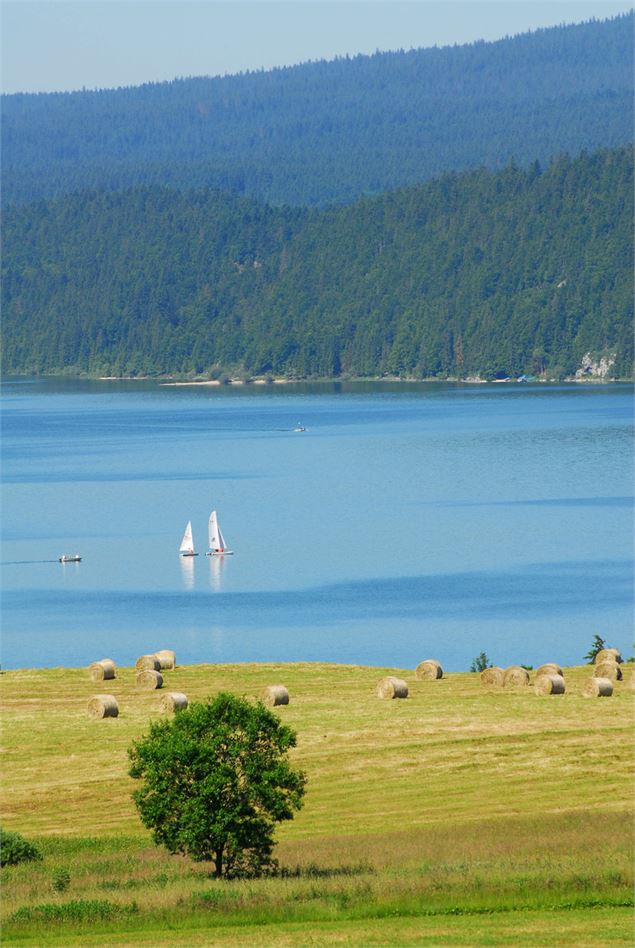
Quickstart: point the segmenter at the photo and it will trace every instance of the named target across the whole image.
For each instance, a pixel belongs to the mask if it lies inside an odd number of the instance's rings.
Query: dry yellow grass
[[[126,750],[162,713],[162,692],[137,690],[135,669],[121,668],[109,687],[121,708],[118,719],[87,720],[86,703],[95,687],[82,670],[15,671],[0,675],[4,746],[2,825],[40,839],[46,860],[8,870],[3,893],[4,943],[34,948],[147,945],[156,948],[197,945],[369,945],[562,946],[597,948],[631,944],[632,841],[628,828],[633,789],[630,740],[633,698],[630,667],[609,701],[589,702],[583,695],[589,668],[566,669],[567,693],[548,702],[529,688],[483,690],[478,674],[451,674],[433,683],[417,680],[413,671],[316,664],[178,667],[164,672],[166,687],[199,701],[223,689],[257,699],[268,681],[284,680],[294,700],[274,711],[299,734],[294,759],[309,775],[305,805],[293,822],[279,827],[277,855],[282,866],[299,869],[286,877],[212,885],[208,868],[155,847],[139,821],[132,802]],[[44,925],[36,920],[40,902],[89,907],[106,899],[116,914],[104,924],[69,920]],[[375,688],[378,677],[389,673],[406,680],[410,697],[400,701],[377,701]],[[57,894],[51,886],[57,866],[70,875],[70,889]],[[610,845],[596,847],[598,824]],[[20,910],[34,913],[21,923],[14,914]],[[140,907],[135,915],[125,914],[132,900]]]
[[[556,701],[542,701],[530,689],[485,691],[477,674],[449,674],[432,687],[416,680],[413,671],[318,664],[258,665],[187,665],[165,673],[167,688],[187,694],[191,703],[224,690],[257,698],[269,681],[283,678],[294,698],[275,712],[296,729],[299,743],[293,757],[309,776],[305,808],[279,835],[285,839],[393,831],[447,823],[501,818],[516,814],[545,814],[579,810],[616,811],[628,809],[632,801],[630,668],[608,702],[590,702],[582,696],[588,668],[567,669],[567,693]],[[86,703],[95,689],[83,670],[56,669],[6,672],[0,676],[0,689],[4,727],[4,774],[0,802],[3,825],[25,833],[90,835],[98,824],[102,833],[143,833],[130,796],[133,783],[127,775],[127,748],[160,714],[161,693],[136,690],[134,669],[121,668],[108,688],[119,704],[119,718],[93,721],[86,718]],[[374,691],[379,673],[393,673],[407,681],[410,691],[407,701],[378,702]],[[606,767],[606,744],[611,746],[611,767]],[[108,807],[104,807],[103,787],[108,786]]]

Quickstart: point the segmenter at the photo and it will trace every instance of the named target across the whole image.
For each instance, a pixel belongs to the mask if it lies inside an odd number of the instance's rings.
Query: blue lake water
[[[319,661],[412,667],[425,657],[437,657],[448,670],[464,670],[482,649],[495,664],[579,663],[597,632],[630,655],[633,623],[633,552],[632,387],[563,385],[333,384],[190,388],[131,382],[17,381],[2,384],[3,547],[2,558],[2,667],[81,666],[105,655],[129,665],[142,653],[172,646],[180,662]],[[234,557],[205,557],[208,515],[215,508]],[[177,551],[186,522],[191,519],[200,556],[184,561]],[[59,554],[81,552],[82,563],[60,565]]]

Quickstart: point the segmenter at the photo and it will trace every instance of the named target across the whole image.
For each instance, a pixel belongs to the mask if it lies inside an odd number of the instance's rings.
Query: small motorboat
[[[294,432],[305,432],[306,428],[298,423],[298,425],[294,428]]]
[[[59,558],[59,562],[62,563],[80,562],[82,558],[80,554],[62,554]]]

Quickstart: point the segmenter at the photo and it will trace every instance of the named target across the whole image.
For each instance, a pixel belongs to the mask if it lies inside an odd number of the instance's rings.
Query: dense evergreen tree
[[[558,159],[543,171],[536,162],[524,170],[512,164],[497,173],[484,169],[445,176],[424,185],[325,210],[274,208],[247,198],[210,191],[179,192],[158,187],[78,194],[9,209],[5,215],[3,265],[4,370],[8,372],[119,374],[168,374],[274,373],[297,377],[392,374],[410,377],[571,373],[586,353],[616,353],[615,374],[632,374],[632,155],[629,147]]]
[[[4,96],[2,146],[3,202],[29,201],[82,189],[112,189],[156,183],[183,190],[206,187],[252,195],[274,204],[320,205],[349,202],[360,196],[421,182],[452,169],[503,168],[513,159],[524,167],[537,158],[546,165],[556,155],[621,145],[633,140],[633,14],[604,21],[550,28],[490,43],[375,54],[221,78],[192,78],[115,90]]]

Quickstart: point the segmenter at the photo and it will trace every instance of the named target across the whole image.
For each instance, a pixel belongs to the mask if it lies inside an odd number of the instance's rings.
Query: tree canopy
[[[254,704],[226,692],[205,703],[194,703],[188,709],[177,711],[173,719],[153,722],[147,735],[133,744],[129,751],[131,777],[142,781],[142,786],[132,794],[144,825],[152,830],[155,841],[174,853],[186,853],[196,860],[214,860],[215,876],[257,875],[272,868],[275,823],[293,818],[294,811],[301,807],[306,775],[289,765],[288,750],[296,745],[296,734],[260,703]]]
[[[600,651],[602,651],[606,646],[605,640],[598,634],[595,634],[589,652],[584,656],[584,660],[590,665],[594,665],[596,657]]]
[[[559,26],[489,42],[342,58],[232,76],[188,78],[121,89],[3,96],[2,103],[2,201],[9,204],[86,189],[114,189],[158,183],[179,190],[208,187],[256,197],[269,203],[324,206],[423,182],[450,170],[505,167],[512,159],[523,168],[537,159],[546,165],[555,155],[627,144],[633,138],[633,14],[606,20]]]
[[[167,375],[273,374],[299,378],[391,375],[408,378],[535,375],[558,378],[575,372],[588,352],[615,360],[610,375],[630,378],[633,368],[632,211],[633,159],[630,147],[558,159],[544,169],[539,165],[447,174],[433,182],[326,210],[274,208],[250,199],[208,191],[180,193],[156,186],[113,193],[91,192],[9,209],[4,217],[2,294],[4,371],[14,373],[116,375]]]

